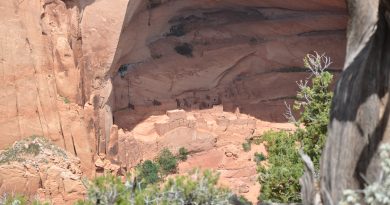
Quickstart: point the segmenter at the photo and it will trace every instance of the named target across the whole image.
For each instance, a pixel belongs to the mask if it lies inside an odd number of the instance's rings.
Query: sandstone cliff
[[[101,115],[106,111],[99,97],[104,91],[101,80],[105,77],[114,53],[125,13],[126,1],[118,1],[112,2],[40,0],[32,1],[2,1],[0,5],[1,21],[0,32],[2,37],[0,47],[2,78],[0,88],[0,131],[0,148],[7,147],[15,141],[35,134],[46,136],[60,146],[78,156],[82,161],[83,169],[91,175],[93,168],[92,158],[96,150],[96,138],[101,135],[99,120]],[[95,90],[98,94],[95,98],[93,93]],[[103,16],[95,16],[104,12]],[[106,40],[100,40],[102,35]]]
[[[38,199],[42,201],[48,201],[54,204],[72,204],[85,196],[86,191],[81,178],[83,173],[80,168],[80,160],[70,154],[42,137],[37,137],[33,136],[15,143],[5,151],[0,154],[0,193],[2,193],[2,197],[13,194],[23,194],[33,199]]]
[[[115,0],[35,0],[23,1],[11,0],[0,2],[0,67],[2,79],[0,83],[0,150],[16,141],[32,135],[45,136],[80,159],[83,172],[91,177],[95,171],[95,161],[100,159],[97,155],[111,162],[97,165],[116,170],[132,167],[141,160],[153,157],[163,146],[174,148],[188,143],[193,152],[215,157],[205,159],[216,160],[214,167],[229,154],[240,147],[242,140],[267,128],[267,122],[283,122],[284,101],[291,102],[296,91],[295,81],[306,78],[308,74],[302,67],[302,58],[306,53],[316,50],[333,57],[332,71],[337,72],[341,69],[344,58],[346,15],[344,0],[228,0],[224,1],[212,0]],[[185,115],[173,120],[165,111],[183,108]],[[229,166],[238,167],[227,160],[220,169],[230,170]],[[250,175],[236,175],[239,177],[254,176],[253,161]],[[285,124],[270,127],[285,128]],[[195,141],[188,136],[199,136]]]

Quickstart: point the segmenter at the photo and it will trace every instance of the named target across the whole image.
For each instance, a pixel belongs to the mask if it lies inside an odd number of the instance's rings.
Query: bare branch
[[[305,66],[307,68],[316,76],[320,75],[322,73],[333,63],[331,60],[331,58],[326,56],[325,53],[321,54],[321,55],[317,52],[313,52],[316,54],[307,54],[307,55],[304,60]]]
[[[288,102],[284,101],[284,103],[286,107],[286,112],[283,114],[286,119],[290,122],[294,123],[298,123],[297,122],[294,116],[290,105],[286,103]]]

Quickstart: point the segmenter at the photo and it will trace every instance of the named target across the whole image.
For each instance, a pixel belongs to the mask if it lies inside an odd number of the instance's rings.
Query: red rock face
[[[186,144],[196,155],[189,164],[217,169],[214,164],[252,171],[238,174],[226,171],[226,178],[245,179],[237,189],[247,193],[246,180],[255,175],[253,161],[243,165],[250,168],[237,167],[231,160],[246,161],[250,154],[242,153],[241,144],[249,136],[269,128],[287,128],[284,124],[269,125],[268,122],[283,122],[284,101],[291,103],[297,89],[295,82],[310,76],[302,67],[302,59],[306,53],[315,51],[324,52],[333,59],[332,70],[341,70],[345,53],[345,30],[347,18],[344,0],[189,0],[175,1],[163,0],[141,1],[116,0],[86,1],[70,0],[64,1],[32,0],[19,3],[15,0],[0,2],[0,67],[2,79],[0,83],[0,150],[18,140],[33,135],[43,135],[80,158],[83,171],[90,176],[94,174],[96,160],[103,162],[98,166],[118,171],[118,165],[129,168],[143,159],[152,158],[164,145],[173,149]],[[238,155],[244,158],[234,158],[227,149],[237,150]],[[180,109],[185,111],[182,116],[166,111]],[[105,155],[104,160],[94,159],[95,154]],[[186,164],[182,170],[192,167]],[[195,140],[188,136],[199,136]]]
[[[178,108],[189,110],[210,108],[214,105],[223,104],[226,111],[233,111],[238,107],[242,112],[266,121],[283,121],[282,110],[285,100],[290,101],[296,94],[295,82],[310,75],[302,67],[302,58],[308,53],[315,51],[324,52],[333,58],[334,63],[331,69],[340,70],[342,66],[344,55],[346,15],[341,3],[308,3],[298,8],[297,4],[291,5],[285,2],[269,1],[258,3],[243,1],[232,2],[228,1],[181,1],[162,4],[139,13],[125,26],[119,42],[119,46],[114,65],[122,65],[117,74],[113,73],[114,106],[115,123],[121,127],[129,130],[140,121],[154,112]],[[139,119],[129,120],[127,115],[136,115]],[[142,110],[140,115],[136,110]],[[150,107],[149,111],[143,107]],[[128,113],[122,114],[127,109]]]
[[[277,123],[286,121],[283,116],[285,100],[290,104],[296,95],[297,88],[296,81],[307,78],[310,74],[303,69],[302,58],[308,53],[315,51],[327,53],[333,60],[332,71],[341,71],[345,52],[345,30],[347,18],[342,1],[330,1],[292,3],[287,1],[209,1],[176,1],[164,3],[138,13],[123,28],[114,62],[113,78],[113,107],[114,122],[119,128],[118,139],[118,160],[125,166],[129,168],[146,159],[153,159],[162,148],[167,147],[176,152],[181,145],[192,152],[187,162],[181,163],[179,172],[183,173],[197,167],[213,169],[221,172],[221,182],[256,203],[260,185],[256,181],[256,163],[253,156],[256,151],[266,154],[263,146],[253,146],[249,154],[243,151],[242,144],[247,138],[269,129],[292,129],[291,125]],[[182,108],[172,117],[172,113],[165,111]],[[265,121],[275,123],[270,126]]]
[[[107,1],[92,4],[93,1],[59,1],[35,0],[22,2],[12,1],[0,2],[0,31],[1,35],[0,48],[1,79],[0,84],[0,149],[10,146],[13,142],[32,135],[40,135],[48,138],[80,158],[82,162],[82,168],[89,176],[94,173],[93,156],[96,151],[96,136],[100,135],[100,126],[104,128],[104,124],[99,121],[107,109],[103,106],[105,98],[99,96],[104,92],[105,82],[100,81],[109,69],[109,63],[113,56],[125,13],[127,1],[117,1],[113,4]],[[96,13],[105,13],[99,18],[95,18]],[[103,34],[108,39],[98,41]]]
[[[0,29],[1,37],[1,67],[2,79],[0,83],[0,148],[2,149],[10,145],[15,141],[33,135],[44,135],[59,145],[80,156],[84,162],[84,170],[91,170],[93,145],[89,143],[89,138],[93,139],[92,130],[87,128],[87,123],[81,118],[88,117],[88,107],[84,109],[74,104],[82,102],[81,75],[79,70],[81,54],[81,35],[78,21],[79,13],[77,6],[67,5],[61,1],[42,1],[36,0],[18,4],[14,1],[0,2],[0,9],[2,14],[0,19],[1,23]]]

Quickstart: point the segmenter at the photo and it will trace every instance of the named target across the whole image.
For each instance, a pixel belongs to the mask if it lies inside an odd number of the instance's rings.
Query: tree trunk
[[[350,15],[347,36],[347,54],[343,73],[337,84],[331,110],[327,141],[322,156],[321,166],[320,189],[323,204],[338,204],[345,189],[362,189],[366,183],[365,179],[371,182],[376,180],[379,175],[380,169],[378,161],[378,148],[381,143],[390,142],[389,122],[390,108],[389,100],[390,70],[390,17],[388,0],[348,0],[348,7]]]

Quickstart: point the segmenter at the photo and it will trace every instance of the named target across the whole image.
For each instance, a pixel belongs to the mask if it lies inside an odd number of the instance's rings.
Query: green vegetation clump
[[[333,78],[332,74],[323,70],[317,70],[318,71],[313,71],[314,77],[311,81],[311,86],[307,86],[307,81],[298,83],[300,90],[297,96],[298,100],[294,102],[294,110],[304,110],[300,113],[300,117],[297,123],[298,128],[295,134],[297,136],[303,147],[303,151],[311,158],[315,166],[316,170],[319,170],[319,164],[321,155],[325,142],[329,120],[330,107],[333,95],[331,91],[331,85]],[[315,59],[308,57],[304,59],[306,68],[312,68],[321,63],[321,61],[325,58],[317,55]],[[304,128],[298,127],[303,124]]]
[[[255,162],[259,165],[261,162],[266,160],[266,158],[263,153],[259,153],[257,152],[254,154],[255,158]]]
[[[115,176],[110,173],[105,173],[105,175],[98,177],[91,181],[82,180],[87,189],[87,195],[85,199],[77,202],[76,205],[106,205],[110,204],[115,205],[180,205],[184,204],[189,205],[207,205],[211,204],[226,205],[234,204],[235,205],[253,205],[243,197],[235,195],[231,190],[217,186],[219,175],[208,170],[200,173],[197,169],[188,175],[182,176],[176,176],[164,182],[160,176],[160,172],[170,172],[176,169],[177,164],[176,157],[167,149],[163,149],[155,162],[148,160],[138,166],[136,178],[130,175],[122,176]],[[29,204],[38,205],[48,205],[48,203],[42,203],[38,201],[28,201],[27,197],[17,195],[12,197],[0,197],[0,204],[11,205],[25,205]],[[40,137],[26,139],[26,141],[35,140],[45,140]],[[189,152],[184,149],[178,152],[185,156]],[[36,146],[32,146],[31,153],[35,153]],[[166,167],[162,169],[164,163]]]
[[[266,144],[266,148],[269,154],[268,159],[268,165],[258,165],[259,179],[262,186],[261,190],[260,199],[262,201],[266,201],[278,203],[296,202],[300,202],[300,190],[299,179],[303,173],[303,167],[298,150],[297,137],[284,131],[277,132],[273,131],[269,131],[262,136]]]
[[[191,205],[206,205],[210,204],[227,205],[231,204],[240,205],[252,205],[244,198],[233,194],[229,189],[223,188],[217,186],[219,175],[207,170],[202,173],[196,170],[188,175],[182,176],[176,176],[164,182],[163,175],[176,171],[177,163],[177,159],[181,156],[187,156],[188,152],[185,148],[181,148],[177,157],[172,154],[168,149],[163,149],[154,161],[148,160],[137,166],[137,176],[132,178],[129,174],[123,178],[108,173],[91,181],[83,181],[88,191],[87,198],[77,203],[79,205],[111,204],[120,205],[180,205],[184,204]]]
[[[262,185],[260,199],[263,201],[283,203],[300,202],[300,188],[299,179],[303,173],[303,167],[298,150],[301,149],[311,158],[315,166],[316,170],[319,170],[319,165],[321,153],[324,145],[327,132],[327,127],[329,120],[329,114],[331,101],[333,94],[330,90],[331,83],[333,79],[333,75],[325,70],[331,63],[330,59],[326,56],[315,53],[314,55],[308,54],[304,60],[305,67],[312,72],[311,81],[307,80],[298,82],[299,90],[297,94],[297,99],[294,104],[293,109],[300,112],[300,118],[296,120],[290,107],[291,106],[287,106],[287,111],[285,115],[290,121],[295,123],[297,130],[293,133],[282,131],[277,132],[273,131],[265,133],[261,138],[262,141],[266,141],[266,148],[268,152],[268,166],[259,164],[258,169],[259,175],[259,180]]]
[[[49,203],[47,202],[43,202],[36,200],[29,201],[27,197],[19,194],[12,194],[12,195],[4,193],[0,197],[0,204],[3,205],[49,205]]]
[[[27,205],[28,203],[28,201],[26,197],[22,195],[9,195],[5,194],[1,197],[0,198],[0,204],[3,205]]]
[[[243,197],[235,195],[231,190],[218,186],[219,174],[206,170],[200,173],[197,169],[188,175],[174,177],[162,184],[150,184],[142,187],[138,177],[132,178],[130,174],[123,177],[119,176],[115,176],[110,173],[104,175],[96,178],[91,181],[84,180],[83,182],[87,189],[87,197],[83,200],[79,200],[75,205],[184,205],[208,205],[212,204],[223,205],[251,205],[253,204]],[[3,197],[0,197],[0,204],[9,205],[26,205],[30,204],[37,205],[47,205],[50,203],[44,203],[37,201],[30,202],[27,198],[21,195],[11,196],[4,195]]]
[[[98,177],[91,182],[84,182],[87,189],[87,200],[83,202],[78,202],[78,204],[91,204],[96,205],[100,204],[104,205],[109,204],[125,204],[128,200],[130,192],[129,188],[127,184],[123,183],[121,178],[108,173],[104,176]]]
[[[249,152],[251,149],[251,141],[248,141],[248,140],[242,144],[243,149],[245,152]]]
[[[66,153],[61,149],[55,145],[49,142],[48,140],[41,136],[34,136],[36,135],[29,137],[14,143],[13,145],[4,151],[0,153],[0,164],[8,163],[16,161],[21,162],[25,161],[26,157],[30,156],[34,157],[40,154],[44,149],[48,149],[53,151],[54,154],[63,157],[67,157]]]
[[[11,162],[16,161],[20,162],[24,161],[24,155],[29,154],[31,154],[35,156],[39,154],[40,150],[40,147],[38,146],[33,145],[21,146],[18,144],[17,144],[12,147],[6,150],[0,154],[0,164],[2,164]]]
[[[215,174],[210,171],[206,170],[201,174],[195,173],[191,176],[179,176],[168,180],[163,189],[164,193],[165,192],[177,193],[179,195],[178,199],[169,199],[165,201],[167,202],[171,201],[172,204],[179,204],[181,200],[185,203],[182,204],[229,204],[229,198],[233,195],[228,189],[222,188],[217,187],[217,183],[219,178],[219,174]]]
[[[63,97],[63,100],[65,104],[69,104],[70,102],[70,101],[67,97]]]
[[[138,166],[139,175],[140,179],[142,179],[143,184],[153,184],[158,182],[159,180],[160,182],[159,170],[159,166],[158,164],[151,161],[151,160],[147,160]]]
[[[186,161],[188,157],[189,152],[188,151],[186,148],[182,147],[179,149],[178,159],[182,161]]]
[[[238,199],[239,203],[237,204],[244,205],[253,205],[253,203],[249,201],[249,200],[242,196],[239,196]]]
[[[156,159],[156,161],[161,169],[161,172],[165,175],[173,173],[175,173],[177,168],[177,163],[178,163],[176,158],[169,149],[166,148],[162,150],[159,155]]]
[[[252,143],[258,145],[260,145],[263,141],[261,137],[259,136],[253,136],[252,138],[246,139],[244,143],[243,142],[242,147],[245,152],[249,152],[251,149]]]
[[[185,176],[178,176],[171,178],[165,183],[161,185],[149,185],[145,187],[140,186],[137,178],[132,178],[128,176],[123,180],[119,177],[114,176],[110,174],[96,178],[91,182],[86,182],[86,184],[88,191],[87,199],[77,202],[78,205],[112,204],[119,205],[179,205],[183,204],[192,205],[199,204],[197,205],[216,204],[221,205],[236,204],[234,198],[243,201],[237,205],[248,205],[251,203],[243,203],[248,201],[242,197],[235,196],[230,190],[223,188],[217,186],[219,175],[207,170],[201,174],[197,171]]]
[[[176,173],[179,160],[185,161],[188,157],[188,150],[183,147],[181,147],[177,156],[174,155],[169,149],[165,148],[161,151],[154,161],[148,160],[142,163],[137,166],[138,178],[142,179],[143,186],[150,184],[154,184],[160,181],[165,176],[171,174]]]

